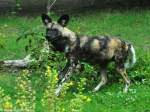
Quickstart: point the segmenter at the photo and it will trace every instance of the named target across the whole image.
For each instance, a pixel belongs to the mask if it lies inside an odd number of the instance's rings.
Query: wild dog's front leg
[[[76,68],[77,64],[78,61],[73,57],[74,58],[69,58],[67,63],[65,67],[61,73],[59,74],[62,76],[61,79],[58,80],[60,80],[58,86],[58,87],[55,92],[56,95],[58,96],[65,83],[71,76],[75,68]]]

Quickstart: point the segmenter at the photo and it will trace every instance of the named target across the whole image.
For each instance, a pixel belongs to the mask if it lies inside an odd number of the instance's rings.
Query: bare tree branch
[[[58,0],[55,0],[51,3],[50,1],[52,0],[48,0],[47,7],[47,13],[50,12],[51,9],[56,2]]]

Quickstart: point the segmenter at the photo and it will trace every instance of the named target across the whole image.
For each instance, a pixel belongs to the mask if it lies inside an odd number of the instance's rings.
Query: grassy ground
[[[96,93],[88,93],[89,96],[92,97],[92,101],[83,106],[83,112],[124,112],[149,112],[150,110],[150,74],[149,76],[150,70],[150,14],[149,10],[142,11],[138,10],[139,11],[126,11],[122,12],[116,11],[112,12],[106,11],[101,12],[99,11],[93,11],[76,14],[72,15],[69,27],[72,30],[81,34],[94,35],[110,35],[117,36],[132,43],[135,47],[137,54],[137,63],[134,68],[129,70],[129,75],[133,81],[135,76],[144,78],[146,80],[140,80],[134,81],[131,86],[129,93],[125,94],[121,92],[123,87],[123,83],[119,82],[108,83],[104,88],[100,91]],[[4,48],[0,48],[0,60],[10,59],[14,59],[23,58],[26,54],[24,48],[27,43],[25,40],[22,40],[18,43],[15,42],[19,32],[23,30],[27,30],[31,28],[42,24],[40,17],[6,17],[0,16],[0,43],[4,44]],[[15,94],[14,88],[16,84],[15,80],[17,76],[17,73],[12,73],[0,72],[0,86],[4,89],[6,94],[8,94],[13,97]],[[38,112],[42,111],[39,101],[40,100],[39,89],[35,85],[37,97],[37,107],[36,111]],[[39,79],[33,76],[33,80]]]

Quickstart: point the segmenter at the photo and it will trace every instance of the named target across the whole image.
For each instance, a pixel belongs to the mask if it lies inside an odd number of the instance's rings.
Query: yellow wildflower
[[[89,97],[85,100],[88,102],[92,101],[91,100]]]
[[[47,71],[46,72],[47,74],[45,75],[50,76],[51,72],[51,70],[50,66],[47,66]]]
[[[12,109],[13,107],[12,103],[7,101],[7,102],[4,103],[3,106],[4,109]]]

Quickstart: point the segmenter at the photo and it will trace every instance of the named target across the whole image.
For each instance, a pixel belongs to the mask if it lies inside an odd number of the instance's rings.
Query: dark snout
[[[51,30],[47,29],[46,35],[46,39],[50,41],[53,40],[54,40],[61,35],[58,31],[59,30]]]
[[[47,41],[48,40],[52,40],[56,38],[56,33],[55,32],[50,30],[51,31],[47,31],[46,36]]]

